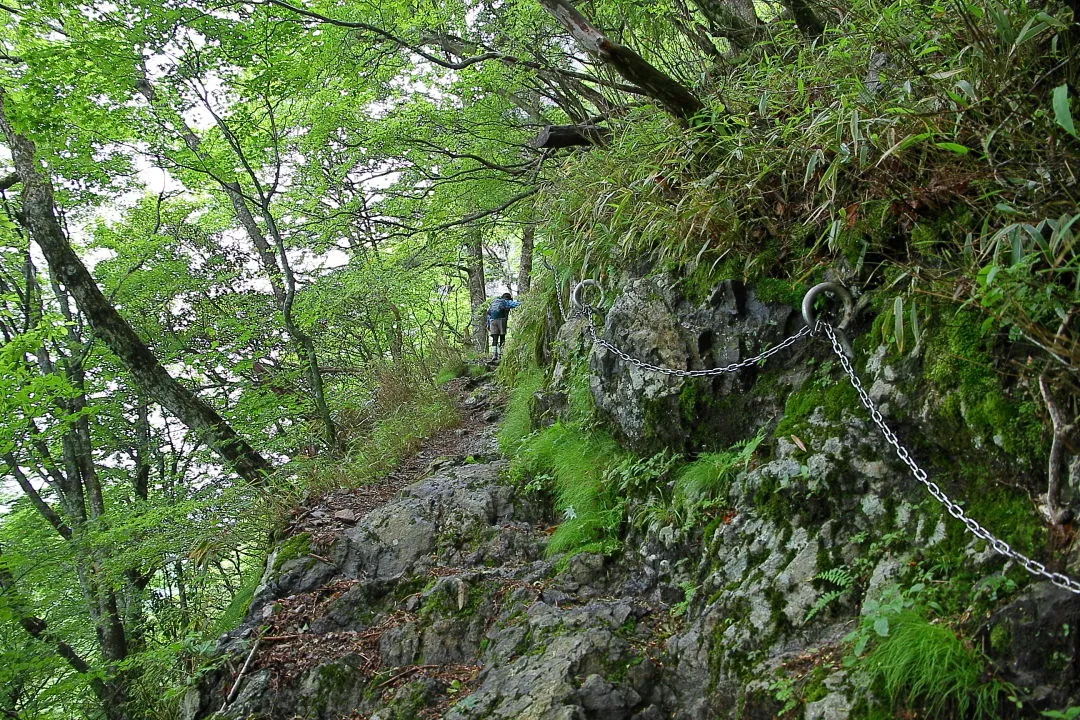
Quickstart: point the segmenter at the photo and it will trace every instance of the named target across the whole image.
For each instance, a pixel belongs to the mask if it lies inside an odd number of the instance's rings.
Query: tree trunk
[[[561,24],[581,47],[611,67],[629,82],[641,89],[644,94],[658,101],[670,114],[683,121],[687,121],[704,108],[703,104],[690,90],[652,65],[630,48],[614,43],[592,24],[566,0],[538,0],[539,4]]]
[[[0,88],[0,127],[7,139],[16,170],[22,181],[22,207],[32,239],[38,244],[53,273],[73,296],[95,333],[121,361],[145,393],[174,414],[221,456],[241,477],[254,484],[263,484],[272,469],[269,463],[228,425],[220,415],[169,374],[134,330],[105,297],[80,259],[70,246],[56,218],[52,187],[36,159],[36,149],[33,143],[13,130],[5,113],[6,93]]]
[[[190,126],[184,121],[183,117],[170,108],[165,108],[164,112],[187,147],[207,168],[206,172],[222,187],[233,208],[235,216],[256,248],[261,263],[268,276],[274,296],[280,308],[284,300],[285,294],[274,252],[258,225],[249,209],[241,187],[238,181],[219,177],[211,171],[212,161],[202,149],[202,141]],[[153,110],[158,111],[159,105],[156,90],[146,77],[146,68],[141,64],[136,67],[136,74],[139,79],[136,83],[136,89],[147,101]]]
[[[467,228],[465,245],[466,253],[466,269],[470,299],[472,335],[474,347],[478,353],[485,354],[488,349],[488,337],[485,317],[486,313],[486,282],[484,270],[482,231],[478,228]]]
[[[757,38],[762,26],[750,0],[693,0],[696,6],[709,22],[711,32],[715,35],[728,39],[735,50],[751,45]]]
[[[283,273],[285,284],[285,293],[281,309],[286,330],[294,341],[306,363],[307,374],[311,387],[316,410],[324,426],[324,438],[332,451],[342,453],[344,448],[327,403],[322,375],[319,366],[318,354],[313,339],[296,325],[293,313],[293,308],[296,292],[296,281],[284,246],[284,242],[269,208],[269,198],[264,198],[262,210],[264,220],[276,245],[281,264],[280,268],[275,262],[275,269]]]
[[[799,29],[807,38],[816,39],[823,34],[825,26],[815,10],[813,4],[807,0],[784,0],[784,4],[792,14]]]
[[[228,197],[236,218],[255,247],[264,271],[269,281],[278,309],[282,311],[285,328],[304,366],[311,389],[316,412],[324,426],[324,438],[333,451],[343,451],[334,421],[325,398],[324,382],[319,370],[318,355],[312,338],[297,327],[292,314],[292,307],[295,296],[295,282],[283,242],[270,209],[270,197],[263,194],[261,186],[238,143],[232,142],[232,131],[204,100],[204,107],[210,113],[243,167],[248,168],[250,177],[259,195],[257,204],[276,247],[277,254],[266,237],[249,208],[240,183],[236,180],[217,176],[208,168],[207,173],[220,185]],[[180,115],[170,108],[165,108],[171,122],[188,147],[208,167],[211,161],[202,150],[202,141]],[[136,72],[140,79],[136,84],[137,89],[154,109],[158,108],[156,91],[146,78],[145,66],[138,66]]]
[[[521,246],[521,254],[519,267],[518,286],[518,290],[519,294],[523,294],[529,291],[531,284],[531,277],[535,235],[535,225],[527,224],[523,231]]]
[[[55,635],[49,628],[46,621],[34,615],[26,599],[21,593],[15,583],[15,579],[4,563],[2,549],[0,547],[0,592],[5,596],[7,608],[24,631],[32,637],[48,645],[77,673],[86,677],[93,693],[101,701],[107,720],[128,720],[128,702],[126,682],[121,677],[114,675],[104,679],[83,659],[73,647]]]
[[[608,129],[592,125],[547,125],[529,144],[537,148],[550,148],[554,149],[575,146],[597,145],[605,143],[611,134]]]

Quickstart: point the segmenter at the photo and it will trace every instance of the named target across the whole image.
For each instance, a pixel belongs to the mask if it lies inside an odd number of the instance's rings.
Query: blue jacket
[[[492,303],[487,313],[488,320],[501,319],[507,318],[511,309],[518,307],[520,303],[515,301],[502,298],[497,298]]]

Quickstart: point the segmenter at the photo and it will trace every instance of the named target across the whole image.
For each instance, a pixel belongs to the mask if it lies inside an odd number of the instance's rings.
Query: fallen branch
[[[1040,391],[1051,420],[1053,437],[1048,462],[1048,480],[1046,500],[1046,514],[1051,523],[1055,525],[1062,524],[1063,512],[1059,506],[1059,500],[1061,480],[1061,468],[1063,464],[1066,444],[1069,438],[1076,430],[1076,425],[1068,423],[1064,413],[1054,400],[1050,392],[1045,375],[1039,377]]]
[[[249,667],[264,637],[260,635],[256,639],[227,696],[219,712],[224,711],[228,705],[234,701],[238,693],[239,688],[243,678]]]
[[[376,689],[380,689],[406,676],[421,670],[430,669],[436,669],[440,667],[440,665],[418,665],[414,666],[410,666],[401,672],[394,675],[374,687]]]

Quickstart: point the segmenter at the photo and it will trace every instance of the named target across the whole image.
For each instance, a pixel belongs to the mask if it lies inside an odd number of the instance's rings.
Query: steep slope
[[[1080,619],[1080,598],[1004,560],[999,548],[965,531],[913,476],[872,423],[828,342],[799,334],[799,314],[785,303],[760,300],[752,288],[725,281],[696,302],[661,277],[630,279],[609,312],[597,345],[580,317],[561,325],[548,315],[551,368],[539,393],[530,394],[531,428],[511,465],[498,456],[493,436],[492,386],[483,386],[468,400],[471,420],[438,454],[455,456],[424,467],[425,452],[394,480],[405,485],[394,497],[333,494],[293,524],[242,627],[221,640],[222,661],[187,698],[185,718],[660,718],[877,717],[884,706],[935,717],[1035,716],[1042,710],[1066,707],[1080,696],[1075,628]],[[1048,537],[1023,490],[1002,488],[999,474],[1026,461],[1002,440],[981,436],[963,385],[939,382],[960,328],[928,330],[927,346],[917,358],[867,348],[856,320],[853,352],[869,395],[951,497],[1020,552],[1046,558]],[[581,425],[583,397],[593,403],[608,427],[639,454],[582,455],[574,437],[599,431],[595,418]],[[694,369],[744,363],[738,374],[695,378],[655,373],[613,356],[612,348],[662,364]],[[691,446],[703,431],[722,438],[729,451],[680,460],[670,449]],[[578,546],[566,546],[565,532],[591,515],[610,526],[607,536],[581,531]],[[579,476],[561,477],[555,465],[575,453]],[[603,497],[588,506],[579,491],[597,478]],[[751,360],[769,347],[782,350],[763,363]],[[235,698],[225,702],[246,660]]]

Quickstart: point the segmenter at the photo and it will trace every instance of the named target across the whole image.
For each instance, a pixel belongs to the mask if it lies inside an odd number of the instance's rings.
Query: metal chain
[[[916,479],[925,486],[930,495],[944,506],[950,515],[963,523],[969,532],[978,538],[987,541],[995,552],[1017,562],[1029,573],[1045,578],[1058,587],[1080,595],[1080,582],[1061,573],[1049,571],[1044,565],[1015,550],[1007,543],[996,537],[974,520],[967,516],[963,509],[949,498],[936,483],[930,480],[927,473],[917,464],[892,430],[886,425],[881,414],[863,387],[844,351],[833,328],[828,323],[820,322],[818,326],[830,340],[832,347],[862,403],[886,440],[893,448],[899,459],[907,465]]]
[[[730,373],[759,363],[792,345],[803,337],[811,334],[811,327],[805,326],[794,335],[787,338],[777,345],[753,357],[721,367],[702,370],[685,370],[669,368],[649,363],[634,357],[598,336],[592,322],[586,322],[586,332],[593,342],[613,353],[623,360],[642,369],[676,377],[706,377]],[[583,306],[576,315],[588,318],[594,310],[589,306]]]
[[[566,307],[563,302],[561,294],[559,277],[554,267],[548,262],[546,258],[541,257],[541,263],[552,273],[554,290],[560,312],[560,316],[564,321],[570,318]]]

